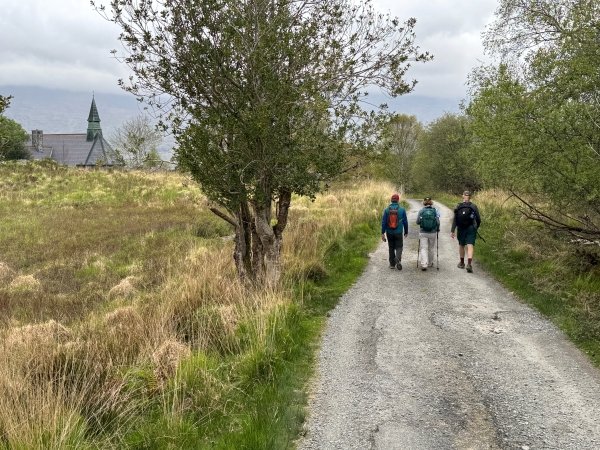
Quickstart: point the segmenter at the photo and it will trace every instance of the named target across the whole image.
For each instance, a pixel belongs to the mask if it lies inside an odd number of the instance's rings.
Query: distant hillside
[[[0,86],[0,94],[14,96],[10,108],[6,111],[6,115],[20,123],[26,130],[40,129],[47,133],[81,133],[86,131],[88,115],[93,92],[75,92],[35,87]],[[414,115],[425,125],[447,112],[458,112],[459,99],[448,99],[429,97],[410,94],[395,99],[387,98],[382,95],[372,95],[367,99],[374,105],[387,103],[391,111]],[[126,121],[144,112],[143,107],[133,96],[125,93],[116,94],[94,93],[105,137],[110,141],[114,131]],[[172,137],[166,137],[161,146],[160,151],[164,159],[169,159],[174,142]]]
[[[45,133],[84,133],[87,128],[87,121],[92,98],[92,92],[74,92],[34,87],[0,86],[0,95],[13,95],[10,107],[6,112],[7,116],[17,121],[29,132],[34,129],[41,129]],[[131,95],[125,94],[116,94],[94,93],[95,99],[101,121],[104,136],[110,141],[114,131],[126,121],[144,113],[143,106]],[[166,137],[159,150],[164,159],[170,159],[173,142],[172,137]]]
[[[439,98],[413,94],[409,94],[395,98],[390,98],[383,95],[372,95],[368,98],[370,103],[377,105],[386,103],[391,111],[415,116],[424,126],[440,117],[445,113],[459,113],[460,98]]]

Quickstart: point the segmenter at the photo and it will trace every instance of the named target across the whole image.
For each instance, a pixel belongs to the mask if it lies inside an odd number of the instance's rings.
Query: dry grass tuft
[[[220,305],[218,308],[218,312],[221,319],[221,323],[227,334],[233,335],[240,320],[238,308],[234,305],[228,304],[230,305]]]
[[[14,277],[14,272],[9,266],[9,265],[1,261],[0,262],[0,282],[7,282],[10,280]]]
[[[171,339],[164,342],[156,349],[152,355],[152,361],[154,365],[154,371],[157,379],[164,382],[175,374],[180,363],[183,360],[190,357],[191,351],[188,346],[174,339]]]
[[[64,343],[73,338],[72,330],[53,320],[47,322],[38,324],[30,324],[8,330],[5,341],[5,348],[12,352],[17,353],[26,351],[39,352],[43,353],[42,349],[55,346],[57,344]]]
[[[497,189],[485,189],[487,190],[480,191],[476,193],[476,196],[473,201],[479,205],[493,205],[494,207],[499,208],[510,210],[514,208],[519,205],[518,201],[515,197],[511,197],[511,194],[505,191]]]
[[[104,316],[103,321],[107,331],[113,336],[128,341],[138,336],[143,335],[145,328],[143,318],[135,308],[131,306],[126,306],[110,312]]]
[[[124,279],[118,284],[111,288],[108,294],[109,299],[113,299],[118,297],[123,298],[131,298],[137,293],[137,289],[135,287],[136,277],[129,276]]]
[[[13,373],[17,377],[28,377],[33,380],[46,375],[51,375],[56,366],[56,361],[63,353],[63,346],[73,338],[74,334],[71,330],[54,320],[43,323],[26,325],[7,329],[5,333],[4,345],[0,349],[0,360],[5,369]]]
[[[13,279],[9,285],[12,290],[21,291],[37,291],[41,289],[41,283],[32,275],[21,275]]]

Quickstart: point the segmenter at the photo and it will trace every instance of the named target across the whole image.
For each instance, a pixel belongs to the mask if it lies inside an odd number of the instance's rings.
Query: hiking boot
[[[401,262],[399,262],[396,264],[396,268],[399,270],[402,270],[402,266]]]
[[[473,271],[472,266],[471,264],[467,264],[466,267],[466,271],[470,273],[474,272]]]
[[[459,262],[457,266],[458,268],[463,269],[465,268],[465,266],[464,262]]]

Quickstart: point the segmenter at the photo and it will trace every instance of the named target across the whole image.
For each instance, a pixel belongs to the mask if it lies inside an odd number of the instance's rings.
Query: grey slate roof
[[[43,134],[41,145],[38,150],[32,146],[31,135],[27,144],[33,159],[42,159],[49,158],[53,159],[59,163],[71,166],[94,166],[98,160],[104,161],[106,165],[113,165],[112,149],[109,143],[103,138],[102,133],[98,133],[92,142],[88,141],[86,133],[79,134]]]
[[[92,99],[88,120],[87,133],[69,134],[45,134],[40,130],[33,130],[26,145],[31,154],[33,159],[41,159],[50,158],[62,164],[73,166],[95,166],[99,160],[105,165],[115,165],[114,151],[108,142],[104,139],[100,125],[100,120],[94,97]]]

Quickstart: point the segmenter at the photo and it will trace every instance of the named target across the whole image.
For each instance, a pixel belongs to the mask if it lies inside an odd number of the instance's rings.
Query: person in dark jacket
[[[395,269],[402,270],[401,260],[403,248],[403,238],[407,237],[408,231],[408,222],[405,209],[399,205],[399,194],[394,193],[391,197],[391,204],[384,210],[382,220],[382,231],[381,240],[388,243],[390,268]]]
[[[451,238],[455,239],[455,230],[459,229],[457,235],[459,246],[459,254],[460,260],[457,267],[462,269],[466,267],[467,272],[472,273],[472,263],[475,243],[477,234],[477,230],[481,224],[481,218],[477,206],[471,202],[471,191],[464,191],[462,197],[463,201],[457,205],[454,211],[454,217],[451,229]],[[467,256],[467,263],[465,267],[465,247]]]

